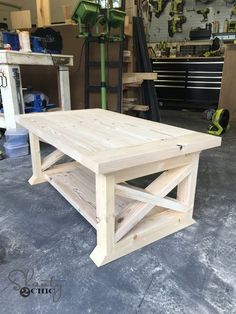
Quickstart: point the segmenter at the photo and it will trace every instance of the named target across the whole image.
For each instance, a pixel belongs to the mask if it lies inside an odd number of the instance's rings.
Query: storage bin
[[[5,143],[4,145],[6,156],[11,158],[15,158],[25,156],[29,154],[29,144],[19,145],[12,145],[8,143]]]
[[[10,129],[5,132],[6,142],[10,145],[23,145],[27,144],[28,138],[28,130],[24,128],[20,128],[16,129]]]
[[[7,32],[3,32],[3,43],[6,44],[10,44],[12,50],[17,51],[21,50],[20,49],[20,46],[18,34],[14,32],[15,33]]]

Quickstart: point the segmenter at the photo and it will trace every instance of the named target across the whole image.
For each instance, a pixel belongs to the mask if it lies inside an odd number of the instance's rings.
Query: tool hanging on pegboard
[[[187,18],[185,16],[181,16],[175,15],[168,21],[168,32],[170,37],[172,37],[177,33],[182,33],[182,26],[185,22],[186,24]]]
[[[236,3],[235,3],[231,11],[230,19],[232,19],[233,16],[236,16]]]
[[[158,19],[164,11],[169,1],[170,0],[150,0],[150,4],[151,4],[153,8],[153,12]]]
[[[197,10],[197,14],[199,14],[203,16],[203,20],[201,20],[201,22],[205,22],[208,21],[208,16],[210,12],[210,10],[208,7],[203,9]]]
[[[138,16],[142,17],[144,20],[144,24],[146,24],[147,20],[150,24],[152,21],[153,9],[153,5],[150,3],[153,1],[149,0],[141,0],[138,5]]]
[[[183,15],[185,2],[184,0],[172,0],[171,3],[171,10],[169,14],[170,16],[170,18],[168,22],[168,32],[170,37],[172,37],[177,33],[182,33],[183,29],[182,26],[187,20],[186,16]]]
[[[171,10],[173,13],[174,14],[183,14],[185,2],[184,0],[172,0],[171,3]]]

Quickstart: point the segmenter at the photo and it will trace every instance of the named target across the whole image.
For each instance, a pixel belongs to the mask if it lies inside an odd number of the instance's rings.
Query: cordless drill
[[[171,6],[172,10],[173,13],[176,14],[181,14],[183,13],[185,1],[183,0],[172,0]]]
[[[204,15],[203,16],[203,20],[200,22],[204,22],[208,21],[208,14],[210,13],[210,9],[209,8],[205,8],[205,9],[198,10],[197,13],[198,14]]]
[[[168,0],[160,0],[154,1],[156,0],[151,0],[150,3],[153,7],[153,11],[154,11],[156,17],[159,18],[164,10],[168,2]]]

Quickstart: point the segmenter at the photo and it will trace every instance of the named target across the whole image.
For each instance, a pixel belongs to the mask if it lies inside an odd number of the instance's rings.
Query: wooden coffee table
[[[29,181],[31,185],[42,183],[47,181],[61,193],[97,231],[97,245],[90,256],[97,266],[103,265],[175,232],[193,224],[194,220],[192,219],[199,158],[200,151],[221,145],[221,138],[188,130],[99,109],[20,115],[15,119],[23,126],[29,130],[32,159],[33,175]],[[144,189],[130,185],[127,181],[154,173],[160,173],[154,181]],[[45,141],[55,147],[55,151],[41,161],[40,140]],[[69,156],[74,160],[66,163],[60,163],[64,154]],[[169,195],[177,186],[177,192]]]

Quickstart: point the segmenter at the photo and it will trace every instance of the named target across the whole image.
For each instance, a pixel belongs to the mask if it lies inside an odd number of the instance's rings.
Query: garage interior
[[[0,296],[2,313],[165,313],[207,314],[236,313],[236,204],[235,200],[236,184],[236,123],[235,81],[236,65],[236,2],[223,0],[149,0],[145,1],[35,0],[0,1],[0,170],[2,180],[0,202]]]

